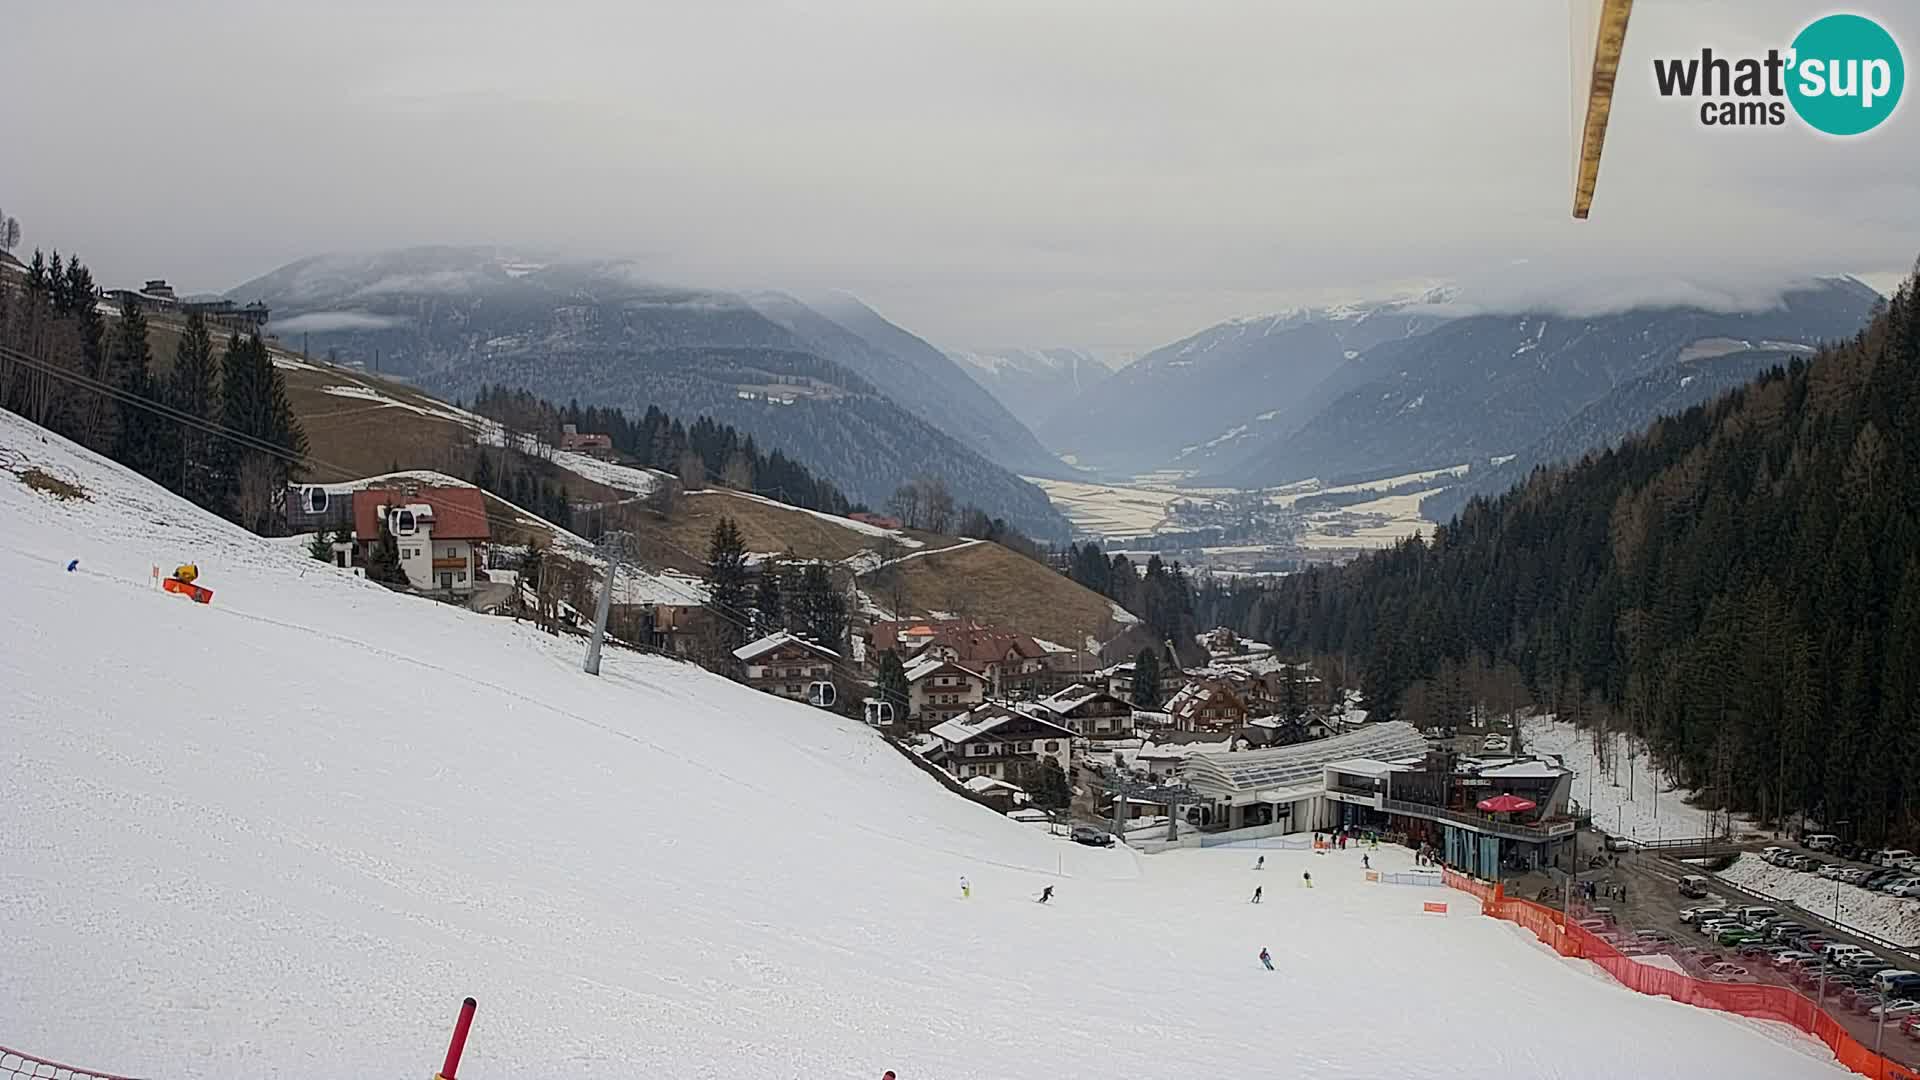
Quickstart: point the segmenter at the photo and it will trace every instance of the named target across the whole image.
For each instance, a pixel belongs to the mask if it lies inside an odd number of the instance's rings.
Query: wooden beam
[[[1599,168],[1624,41],[1633,0],[1601,0],[1590,69],[1584,73],[1575,71],[1575,79],[1585,75],[1587,88],[1584,115],[1580,130],[1572,214],[1577,220],[1588,217],[1597,182]],[[1580,33],[1582,28],[1576,25],[1575,32]]]

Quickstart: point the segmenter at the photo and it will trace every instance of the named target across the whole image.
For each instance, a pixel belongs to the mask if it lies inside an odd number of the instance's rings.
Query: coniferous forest
[[[156,371],[145,312],[137,302],[123,302],[111,327],[99,310],[100,298],[89,269],[77,258],[35,252],[18,288],[0,289],[0,405],[137,471],[200,506],[264,535],[284,532],[283,507],[287,483],[303,471],[307,440],[290,404],[284,380],[259,334],[228,333],[222,348],[204,317],[189,314],[168,372]]]
[[[1430,538],[1417,537],[1344,566],[1308,570],[1255,597],[1245,615],[1248,627],[1284,649],[1344,656],[1373,707],[1391,715],[1414,685],[1444,670],[1512,665],[1540,703],[1598,716],[1642,734],[1676,780],[1727,806],[1773,818],[1804,813],[1867,840],[1920,835],[1920,299],[1911,278],[1860,333],[1701,407],[1659,421],[1642,435],[1562,469],[1542,469],[1504,496],[1476,499]]]
[[[527,391],[484,385],[471,403],[472,410],[517,430],[535,434],[549,444],[558,444],[563,424],[574,424],[580,432],[606,434],[625,460],[677,474],[692,487],[703,486],[708,478],[739,490],[755,492],[801,507],[838,515],[854,507],[837,487],[776,449],[763,452],[752,437],[702,415],[689,425],[652,405],[636,420],[620,409],[581,405],[576,401],[563,406],[543,400]]]

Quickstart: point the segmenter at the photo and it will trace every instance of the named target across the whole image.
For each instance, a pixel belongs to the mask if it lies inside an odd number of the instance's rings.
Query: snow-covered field
[[[1303,495],[1380,490],[1399,484],[1436,479],[1434,488],[1407,495],[1386,496],[1353,506],[1306,514],[1297,547],[1313,550],[1384,547],[1419,530],[1431,534],[1434,524],[1419,515],[1419,500],[1444,485],[1444,478],[1464,473],[1465,465],[1358,484],[1324,487],[1314,480],[1268,490],[1267,500],[1277,506],[1290,506]],[[1124,485],[1025,477],[1044,490],[1056,507],[1081,531],[1098,536],[1138,536],[1179,527],[1170,520],[1172,503],[1231,493],[1228,489],[1176,488],[1179,475],[1148,474]],[[1339,527],[1353,520],[1352,515],[1378,515],[1377,522],[1345,530]],[[1251,553],[1272,548],[1262,545],[1217,549],[1222,553]]]
[[[579,673],[579,642],[388,592],[231,528],[96,458],[0,413],[0,537],[13,571],[0,637],[0,1044],[118,1072],[149,1077],[426,1077],[437,1065],[460,997],[482,1003],[461,1077],[670,1077],[1047,1078],[1076,1075],[1364,1078],[1843,1076],[1817,1042],[1627,991],[1450,894],[1451,916],[1421,915],[1434,890],[1363,884],[1358,855],[1271,851],[1260,874],[1246,852],[1196,849],[1153,858],[1080,847],[952,796],[859,726],[654,657],[611,652],[598,680]],[[193,559],[216,598],[205,607],[151,589],[148,569]],[[63,502],[15,481],[29,464],[80,485],[90,498]],[[1410,860],[1383,849],[1386,870]]]
[[[1627,734],[1614,732],[1606,769],[1599,766],[1592,732],[1550,716],[1527,716],[1520,719],[1524,749],[1533,752],[1558,755],[1576,773],[1570,796],[1592,810],[1594,826],[1609,833],[1647,841],[1705,836],[1724,829],[1720,816],[1686,801],[1694,793],[1676,788],[1668,778],[1660,776],[1656,795],[1656,771],[1644,748],[1631,747]],[[1735,816],[1735,833],[1752,827],[1752,822]],[[1630,748],[1638,751],[1629,758]]]
[[[1798,872],[1769,864],[1755,854],[1743,853],[1721,876],[1733,884],[1793,902],[1822,917],[1862,930],[1903,946],[1920,942],[1920,900],[1896,897],[1823,878],[1812,872]]]

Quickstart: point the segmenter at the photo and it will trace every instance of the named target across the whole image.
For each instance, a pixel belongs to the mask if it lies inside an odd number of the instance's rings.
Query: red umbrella
[[[1480,810],[1497,813],[1511,813],[1522,812],[1534,809],[1537,804],[1533,801],[1510,794],[1504,794],[1480,801],[1477,805]]]

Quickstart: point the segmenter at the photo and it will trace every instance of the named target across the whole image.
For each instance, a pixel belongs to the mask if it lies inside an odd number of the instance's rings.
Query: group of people
[[[1608,881],[1583,880],[1579,882],[1579,886],[1586,899],[1590,901],[1604,897],[1611,900],[1624,901],[1626,897],[1626,884]]]

